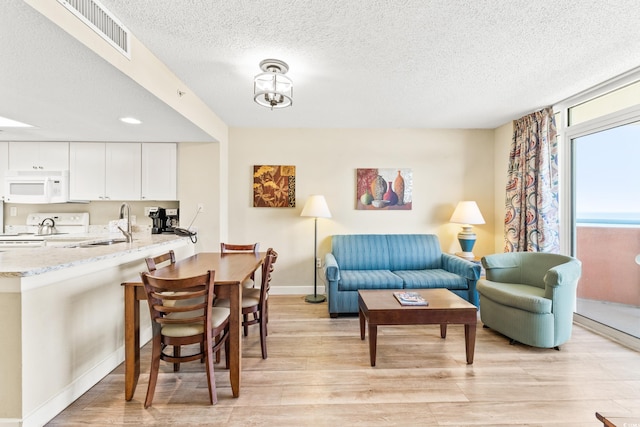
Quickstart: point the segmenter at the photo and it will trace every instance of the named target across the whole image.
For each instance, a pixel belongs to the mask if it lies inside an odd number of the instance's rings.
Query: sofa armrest
[[[325,275],[328,281],[333,282],[340,280],[340,272],[339,267],[337,261],[332,253],[327,253],[325,257]]]
[[[442,256],[442,263],[443,269],[449,272],[457,274],[469,280],[474,281],[478,280],[480,276],[481,268],[478,264],[454,255],[443,253]]]

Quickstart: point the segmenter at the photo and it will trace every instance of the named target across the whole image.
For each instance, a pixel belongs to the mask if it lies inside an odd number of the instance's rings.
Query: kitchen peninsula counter
[[[46,247],[0,252],[0,319],[2,340],[4,351],[0,352],[0,426],[42,426],[102,379],[124,361],[124,292],[121,283],[140,280],[139,272],[146,271],[145,258],[174,250],[178,260],[196,253],[190,238],[167,234],[134,233],[133,242],[89,247]],[[150,324],[148,316],[141,316],[141,344],[150,338]],[[117,236],[93,236],[86,239],[96,241]],[[148,313],[145,301],[140,313]]]
[[[133,233],[133,242],[129,243],[124,242],[100,246],[80,246],[93,242],[123,238],[122,234],[95,235],[87,234],[83,237],[79,237],[72,240],[68,237],[64,237],[51,241],[64,242],[66,246],[46,246],[29,249],[9,250],[0,253],[0,278],[7,277],[20,277],[38,275],[87,263],[91,263],[112,258],[119,258],[129,253],[133,253],[151,249],[158,246],[172,245],[178,241],[185,241],[191,244],[188,238],[170,234]]]

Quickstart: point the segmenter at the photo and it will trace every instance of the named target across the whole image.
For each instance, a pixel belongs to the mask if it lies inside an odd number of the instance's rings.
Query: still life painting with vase
[[[356,210],[412,210],[412,173],[411,169],[401,168],[360,168],[356,170]]]

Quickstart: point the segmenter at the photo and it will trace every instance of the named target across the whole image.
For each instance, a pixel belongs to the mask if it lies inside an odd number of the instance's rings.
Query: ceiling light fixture
[[[121,121],[128,124],[140,124],[143,123],[139,120],[133,117],[123,117],[119,119]]]
[[[24,123],[15,120],[0,116],[0,127],[7,128],[11,127],[12,128],[17,127],[21,128],[24,127],[32,127],[34,126]]]
[[[273,109],[285,108],[292,105],[293,89],[293,84],[290,78],[284,75],[289,71],[288,65],[283,61],[275,59],[266,59],[260,62],[260,67],[264,72],[254,77],[254,101],[260,105]]]

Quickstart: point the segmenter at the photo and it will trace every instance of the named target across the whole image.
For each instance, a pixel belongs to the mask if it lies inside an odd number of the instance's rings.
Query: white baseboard
[[[17,419],[0,419],[0,427],[21,427],[40,426],[44,425],[56,416],[77,399],[106,376],[124,361],[124,344],[96,366],[75,381],[67,386],[62,391],[42,405],[31,414],[26,417],[21,421]],[[151,338],[152,330],[150,326],[140,331],[140,338],[141,346],[146,344]]]
[[[313,294],[314,292],[313,286],[272,286],[269,291],[269,295],[306,295]],[[317,294],[325,294],[325,286],[317,286]]]
[[[124,347],[121,347],[111,354],[104,360],[66,387],[60,392],[23,419],[21,423],[15,425],[24,427],[37,426],[43,426],[61,412],[68,406],[101,380],[122,363],[124,359]],[[0,425],[5,426],[14,425],[12,419],[6,424],[7,419],[0,419]]]

